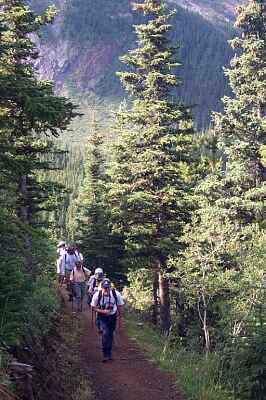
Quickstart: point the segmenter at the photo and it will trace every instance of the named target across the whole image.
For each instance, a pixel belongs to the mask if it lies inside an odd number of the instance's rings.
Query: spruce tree
[[[166,11],[164,2],[156,0],[146,0],[139,3],[133,3],[133,9],[143,14],[146,22],[136,26],[138,47],[122,57],[122,62],[129,66],[128,71],[119,73],[122,84],[133,98],[132,107],[127,111],[122,109],[117,115],[117,128],[119,139],[115,150],[116,158],[111,170],[112,184],[110,199],[113,208],[114,228],[124,236],[127,250],[134,257],[145,259],[155,273],[154,286],[157,286],[157,276],[159,276],[160,294],[160,311],[161,327],[164,332],[168,332],[170,327],[170,304],[168,279],[166,275],[168,257],[178,252],[181,246],[179,238],[184,224],[190,220],[190,205],[187,198],[192,181],[193,126],[190,111],[173,96],[173,89],[181,82],[175,75],[175,70],[178,65],[175,55],[177,49],[171,45],[169,38],[171,27],[169,20],[174,14]]]
[[[231,68],[225,71],[229,79],[230,85],[234,94],[233,98],[224,97],[224,113],[214,114],[214,130],[219,138],[219,145],[226,158],[226,173],[223,185],[227,191],[226,195],[228,206],[245,225],[255,221],[263,220],[264,212],[265,189],[264,185],[265,177],[265,170],[261,153],[266,141],[266,121],[265,117],[266,107],[266,82],[265,78],[266,70],[266,3],[261,0],[250,0],[248,4],[239,7],[236,25],[242,29],[242,36],[234,39],[230,42],[232,48],[238,51],[237,55],[231,60]]]
[[[106,158],[104,150],[104,136],[95,122],[88,140],[87,149],[84,164],[84,178],[80,190],[80,194],[76,202],[75,213],[75,220],[73,236],[76,242],[78,243],[86,261],[91,268],[100,267],[104,269],[105,273],[111,273],[114,266],[114,256],[116,252],[116,248],[114,238],[111,234],[110,225],[109,208],[106,200],[107,186],[106,163]]]
[[[52,21],[55,14],[54,8],[50,8],[41,16],[36,16],[22,0],[0,0],[0,48],[1,53],[0,76],[0,114],[1,118],[0,127],[0,141],[1,149],[0,162],[3,169],[3,186],[12,187],[16,201],[12,206],[26,228],[25,233],[25,245],[26,267],[29,272],[33,271],[31,228],[33,224],[34,215],[42,209],[41,205],[47,198],[47,186],[38,182],[37,171],[41,169],[50,169],[50,163],[40,160],[40,155],[48,153],[53,149],[53,143],[47,138],[59,135],[60,131],[66,129],[74,114],[74,107],[67,99],[54,95],[53,83],[47,81],[39,80],[36,75],[34,64],[39,55],[30,35],[39,32],[42,26]]]
[[[238,336],[248,328],[245,319],[253,310],[255,304],[260,302],[259,288],[262,284],[264,271],[256,251],[256,244],[263,235],[265,208],[265,172],[261,153],[265,144],[265,104],[266,84],[265,80],[266,64],[266,42],[265,29],[266,7],[264,1],[253,0],[238,8],[237,26],[243,29],[242,36],[234,39],[230,43],[237,53],[231,62],[231,68],[226,70],[234,96],[223,98],[225,106],[224,112],[214,114],[214,137],[218,138],[218,146],[224,158],[224,164],[220,170],[216,169],[200,183],[195,193],[198,198],[199,208],[195,213],[192,224],[187,227],[184,239],[188,249],[183,253],[184,261],[176,260],[177,274],[186,293],[188,303],[194,302],[193,308],[198,313],[205,338],[205,346],[208,351],[219,337],[223,325],[223,335]],[[254,304],[249,300],[255,298]]]

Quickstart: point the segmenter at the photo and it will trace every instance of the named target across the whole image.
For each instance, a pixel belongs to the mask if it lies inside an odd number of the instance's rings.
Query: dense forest
[[[238,6],[234,34],[225,50],[224,44],[205,21],[203,38],[198,36],[202,19],[182,10],[173,11],[163,0],[141,0],[129,6],[127,1],[121,2],[130,13],[131,28],[121,16],[121,24],[114,20],[112,2],[99,1],[88,16],[85,1],[70,2],[65,14],[64,35],[71,38],[79,29],[79,44],[130,35],[130,48],[126,45],[111,68],[99,86],[111,91],[118,82],[126,100],[117,105],[117,99],[112,105],[114,111],[108,122],[110,103],[96,95],[76,104],[56,91],[54,83],[41,78],[36,69],[40,59],[38,35],[43,32],[45,41],[58,40],[56,30],[43,29],[56,18],[56,8],[43,2],[35,12],[22,0],[0,0],[0,195],[1,209],[0,241],[3,254],[0,260],[0,395],[7,399],[21,398],[29,400],[76,399],[63,380],[56,379],[62,394],[52,392],[46,354],[55,353],[54,345],[64,311],[56,278],[56,243],[63,239],[77,244],[84,256],[86,266],[103,268],[108,276],[123,292],[129,316],[159,332],[161,341],[160,358],[173,369],[178,365],[183,382],[179,382],[187,400],[264,400],[266,390],[266,291],[265,268],[266,91],[266,5],[264,0],[249,0]],[[205,123],[207,113],[224,84],[216,68],[214,46],[220,60],[232,56],[224,72],[229,83],[226,94],[222,99],[223,110],[213,110],[209,129],[201,133],[197,128]],[[12,368],[17,361],[31,365],[34,369],[30,390],[26,395],[13,382]],[[79,130],[68,130],[76,119],[87,136],[80,145]],[[61,360],[64,371],[71,375],[71,362]],[[194,117],[192,100],[199,104],[197,122]],[[209,89],[216,76],[217,82],[213,99]],[[176,28],[176,21],[182,20],[187,33]],[[98,24],[99,11],[104,14],[103,24]],[[80,118],[84,109],[87,118]],[[193,75],[194,85],[188,85]]]

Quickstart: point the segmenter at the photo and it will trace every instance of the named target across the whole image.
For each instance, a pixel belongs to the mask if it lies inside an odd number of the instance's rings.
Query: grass
[[[170,341],[171,339],[161,336],[153,327],[146,323],[140,324],[136,316],[132,312],[126,316],[126,327],[130,337],[135,340],[140,347],[147,352],[147,357],[153,360],[159,366],[163,369],[174,374],[178,388],[183,393],[186,400],[238,400],[223,387],[221,380],[221,366],[218,354],[210,354],[207,360],[205,355],[190,352],[173,345]]]

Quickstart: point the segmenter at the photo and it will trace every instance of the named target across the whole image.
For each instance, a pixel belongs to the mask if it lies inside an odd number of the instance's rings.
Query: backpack
[[[114,288],[110,290],[112,291],[111,292],[114,298],[116,306],[117,306],[118,299],[117,298],[116,290]],[[100,306],[100,302],[102,298],[102,290],[100,290],[98,296],[98,300],[97,304],[98,308]]]
[[[102,281],[101,280],[97,280],[96,276],[93,276],[93,280],[90,284],[88,289],[89,293],[91,293],[92,296],[94,293],[94,289],[100,285],[98,284]]]

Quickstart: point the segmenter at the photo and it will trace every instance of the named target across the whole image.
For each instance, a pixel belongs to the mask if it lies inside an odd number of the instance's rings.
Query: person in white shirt
[[[62,258],[66,251],[66,246],[64,241],[60,241],[58,245],[57,246],[57,259],[56,263],[57,267],[58,280],[59,284],[62,284],[64,280],[64,268],[62,264]]]
[[[84,258],[77,245],[74,246],[75,252],[76,257],[77,255],[78,260],[82,262],[83,264]]]
[[[90,305],[93,296],[98,290],[102,281],[104,278],[104,274],[103,269],[98,267],[98,268],[95,269],[94,275],[91,276],[88,283],[88,287],[87,296],[88,296],[87,300],[87,304]]]
[[[66,247],[64,251],[60,251],[59,264],[60,271],[66,275],[70,275],[71,272],[75,265],[76,261],[80,261],[76,254],[75,255],[74,249],[70,247]]]
[[[90,270],[82,266],[82,263],[79,261],[77,261],[74,268],[73,269],[70,274],[70,281],[72,285],[73,293],[77,302],[78,306],[78,311],[82,311],[82,307],[83,301],[85,295],[86,287],[86,280],[92,272]]]
[[[63,275],[64,273],[64,277],[68,292],[69,292],[69,301],[72,301],[73,294],[72,292],[72,288],[70,280],[70,276],[71,272],[75,266],[76,262],[79,261],[79,260],[75,252],[73,247],[67,247],[65,253],[60,256],[59,263],[60,270]]]
[[[103,362],[105,362],[112,359],[112,355],[113,337],[116,326],[117,320],[119,321],[119,325],[121,326],[122,320],[122,314],[124,302],[122,297],[120,293],[116,290],[111,288],[111,284],[110,280],[105,278],[102,282],[101,287],[93,296],[91,303],[91,305],[94,311],[97,312],[97,316],[102,335],[102,342]]]

